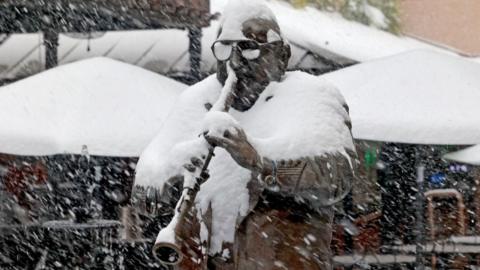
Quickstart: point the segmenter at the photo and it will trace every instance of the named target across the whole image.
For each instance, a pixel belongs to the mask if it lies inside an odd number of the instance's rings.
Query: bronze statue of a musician
[[[320,78],[301,72],[285,72],[291,54],[289,44],[283,37],[274,15],[267,6],[257,1],[232,1],[226,8],[217,39],[212,46],[212,51],[218,62],[218,72],[184,91],[160,132],[141,157],[137,167],[136,186],[159,188],[158,200],[168,200],[169,188],[180,180],[184,189],[171,224],[159,232],[155,253],[168,264],[173,264],[180,269],[332,269],[330,247],[334,210],[333,205],[345,196],[354,177],[356,155],[350,129],[351,125],[347,107],[343,98],[336,88]],[[188,211],[178,215],[188,201]],[[213,158],[209,153],[215,147]]]

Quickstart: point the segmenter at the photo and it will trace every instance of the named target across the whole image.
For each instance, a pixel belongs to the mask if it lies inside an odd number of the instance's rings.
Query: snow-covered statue
[[[155,252],[168,252],[156,255],[168,263],[177,263],[178,269],[331,269],[330,243],[332,234],[333,206],[347,193],[353,177],[356,156],[351,134],[347,107],[341,94],[324,80],[302,72],[286,72],[290,49],[271,11],[259,1],[246,1],[234,0],[227,6],[217,39],[211,48],[218,61],[218,73],[192,86],[182,94],[158,135],[144,152],[138,163],[135,183],[137,192],[152,187],[159,189],[160,200],[168,201],[169,190],[177,180],[183,182],[183,192],[171,223],[158,234]],[[186,205],[192,206],[184,216],[179,214]],[[210,160],[209,151],[214,148],[214,155]]]

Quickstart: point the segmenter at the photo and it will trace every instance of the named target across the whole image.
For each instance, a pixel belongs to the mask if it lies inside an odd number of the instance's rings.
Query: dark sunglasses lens
[[[221,42],[216,42],[212,47],[214,55],[218,60],[223,61],[227,60],[230,56],[232,52],[232,45],[230,44],[225,44]]]
[[[243,40],[245,41],[239,41],[237,46],[242,50],[254,50],[259,49],[259,44],[257,42],[248,40]]]

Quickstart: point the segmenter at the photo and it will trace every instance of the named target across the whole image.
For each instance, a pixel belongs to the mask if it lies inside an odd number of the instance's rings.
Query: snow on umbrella
[[[471,147],[470,147],[454,152],[449,153],[443,156],[445,159],[457,162],[469,164],[474,165],[480,165],[480,145],[476,145]]]
[[[463,145],[480,143],[480,107],[477,103],[480,99],[480,65],[457,56],[449,55],[426,50],[417,50],[377,60],[363,63],[322,76],[340,89],[350,107],[350,113],[353,125],[353,136],[357,139],[417,144],[452,144]]]
[[[0,152],[19,155],[48,155],[64,153],[81,154],[85,145],[88,149],[89,154],[107,156],[138,156],[157,132],[177,97],[187,86],[162,76],[134,66],[106,58],[94,58],[58,67],[0,88]]]
[[[473,144],[480,143],[480,108],[477,103],[480,98],[480,65],[456,56],[425,50],[417,50],[367,62],[322,76],[339,88],[348,103],[353,126],[352,131],[355,139],[416,144]],[[425,240],[424,210],[424,176],[425,168],[422,164],[423,155],[421,147],[417,147],[416,155],[417,167],[416,177],[415,226],[417,249],[416,265],[420,269],[423,264],[420,254]]]

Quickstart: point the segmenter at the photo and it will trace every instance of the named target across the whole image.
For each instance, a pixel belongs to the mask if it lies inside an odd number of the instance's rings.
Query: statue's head
[[[283,39],[277,22],[272,12],[260,1],[234,0],[227,5],[217,39],[212,46],[212,50],[217,60],[217,78],[223,84],[227,77],[227,64],[229,64],[236,75],[241,86],[237,87],[240,92],[239,96],[232,106],[237,109],[244,110],[251,107],[265,87],[272,81],[279,81],[286,71],[291,52],[288,43]]]

